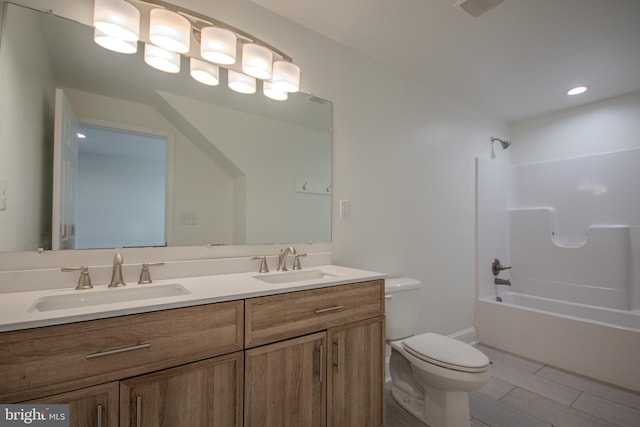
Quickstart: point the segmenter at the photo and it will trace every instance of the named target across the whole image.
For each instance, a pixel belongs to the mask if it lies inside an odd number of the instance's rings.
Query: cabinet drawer
[[[229,302],[182,308],[25,330],[0,333],[0,402],[6,403],[31,399],[136,375],[186,363],[242,349],[243,301]]]
[[[262,297],[247,299],[245,305],[246,318],[245,323],[245,347],[252,347],[309,333],[350,322],[384,314],[384,280],[379,280],[367,282],[316,289]]]

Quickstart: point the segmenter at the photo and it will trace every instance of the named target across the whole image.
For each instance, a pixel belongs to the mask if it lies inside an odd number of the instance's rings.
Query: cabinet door
[[[122,381],[120,385],[120,427],[202,427],[206,426],[225,427],[240,427],[242,423],[242,391],[243,355],[241,352],[202,361]]]
[[[328,398],[327,415],[329,427],[363,427],[382,426],[384,421],[384,318],[383,316],[338,327],[329,330],[328,339],[330,347],[328,354]]]
[[[86,388],[66,393],[40,398],[26,403],[58,404],[69,404],[69,427],[118,427],[118,382],[113,382],[105,384]]]
[[[326,331],[310,335],[252,349],[245,352],[245,427],[321,427],[325,426],[326,398]]]

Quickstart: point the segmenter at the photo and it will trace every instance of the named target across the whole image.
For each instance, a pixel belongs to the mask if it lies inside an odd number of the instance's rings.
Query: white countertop
[[[0,294],[0,332],[61,324],[168,309],[241,299],[344,284],[386,278],[385,274],[334,265],[321,265],[309,267],[299,271],[323,271],[333,275],[328,277],[275,284],[264,282],[256,277],[278,274],[288,274],[275,272],[259,274],[255,272],[207,275],[203,276],[157,280],[150,284],[141,285],[134,282],[128,282],[125,288],[108,288],[104,284],[88,290],[76,290],[72,288],[24,291]],[[34,306],[44,297],[71,294],[102,292],[106,291],[158,286],[167,284],[179,284],[188,290],[189,294],[139,300],[46,311],[38,311]]]

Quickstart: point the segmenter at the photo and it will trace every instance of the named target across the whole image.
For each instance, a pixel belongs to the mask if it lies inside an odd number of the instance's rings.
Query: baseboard
[[[468,344],[474,345],[478,343],[477,333],[476,328],[472,326],[468,328],[449,335],[451,337],[459,340]]]

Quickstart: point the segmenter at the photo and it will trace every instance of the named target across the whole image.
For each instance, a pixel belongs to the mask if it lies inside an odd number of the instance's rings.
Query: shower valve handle
[[[496,276],[503,270],[511,269],[511,266],[503,266],[499,260],[500,259],[494,259],[493,263],[492,264],[492,272],[494,276]]]

